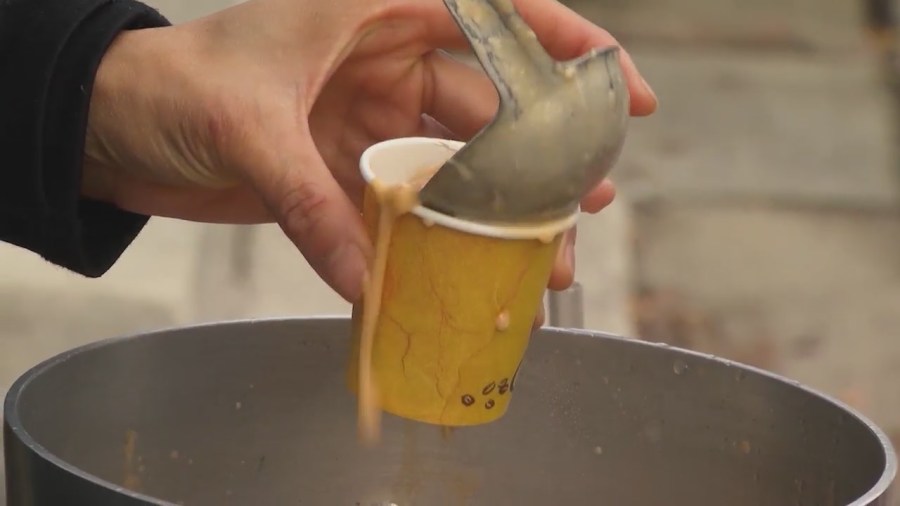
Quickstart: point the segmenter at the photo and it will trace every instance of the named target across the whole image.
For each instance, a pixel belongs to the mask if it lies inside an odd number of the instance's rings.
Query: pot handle
[[[576,281],[568,289],[561,291],[548,291],[547,295],[548,315],[548,324],[553,327],[580,329],[584,329],[583,287]]]

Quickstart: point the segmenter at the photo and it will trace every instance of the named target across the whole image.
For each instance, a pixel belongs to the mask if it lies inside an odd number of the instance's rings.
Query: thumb
[[[367,260],[371,254],[371,243],[365,231],[360,213],[329,171],[308,134],[299,136],[293,131],[286,141],[274,144],[278,148],[265,150],[267,157],[266,163],[248,175],[264,201],[276,218],[281,228],[322,279],[341,296],[353,303],[361,296],[363,280],[367,270]]]

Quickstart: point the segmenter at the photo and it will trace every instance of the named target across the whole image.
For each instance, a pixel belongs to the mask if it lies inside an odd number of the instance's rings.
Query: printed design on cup
[[[489,397],[493,394],[502,396],[512,391],[512,384],[507,376],[498,381],[491,381],[482,388],[481,396],[486,399],[483,403],[483,408],[489,410],[493,408],[496,404],[495,398]],[[461,396],[461,402],[465,407],[470,407],[476,404],[477,400],[472,394],[467,393]]]

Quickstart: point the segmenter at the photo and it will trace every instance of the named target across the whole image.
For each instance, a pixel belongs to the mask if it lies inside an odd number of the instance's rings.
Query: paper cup
[[[563,233],[577,222],[577,213],[563,220],[526,226],[496,226],[457,219],[420,206],[396,219],[392,226],[382,297],[373,343],[372,371],[381,410],[401,417],[444,426],[470,426],[495,421],[506,412],[514,389],[516,374],[524,356]],[[371,188],[373,180],[388,185],[403,183],[426,168],[441,166],[463,143],[427,138],[402,138],[376,144],[362,154],[360,168],[367,185],[362,213],[373,242],[377,236],[379,205]],[[357,392],[359,349],[363,303],[353,307],[353,342],[348,378],[352,391]]]

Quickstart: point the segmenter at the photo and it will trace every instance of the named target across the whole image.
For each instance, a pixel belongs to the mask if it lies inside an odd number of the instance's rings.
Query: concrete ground
[[[654,117],[634,121],[624,156],[614,175],[623,195],[613,208],[583,223],[579,235],[579,279],[586,289],[586,326],[715,353],[779,372],[847,401],[900,438],[900,226],[894,206],[898,186],[893,175],[886,101],[857,26],[856,3],[818,0],[768,0],[756,2],[693,0],[678,3],[677,11],[665,0],[608,0],[574,5],[621,37],[660,97],[662,107]],[[349,308],[320,282],[274,226],[249,229],[155,220],[111,272],[101,280],[80,279],[19,250],[0,246],[0,391],[35,362],[76,345],[109,336],[200,321],[251,316],[349,314]],[[159,0],[154,3],[175,20],[189,19],[223,3]]]

